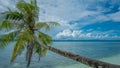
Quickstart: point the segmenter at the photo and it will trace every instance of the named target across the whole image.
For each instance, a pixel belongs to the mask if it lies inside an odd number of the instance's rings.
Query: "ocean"
[[[120,42],[88,42],[90,41],[85,42],[81,41],[83,42],[73,41],[74,42],[68,41],[63,42],[61,41],[55,41],[57,42],[53,42],[52,46],[62,50],[70,52],[83,56],[94,59],[100,60],[106,62],[113,63],[111,64],[116,64],[120,65]],[[40,61],[38,61],[38,56],[34,54],[32,58],[32,60],[31,64],[29,68],[92,68],[85,65],[75,61],[59,55],[50,51],[48,51],[46,55],[46,56],[43,57],[42,56]],[[0,68],[26,68],[25,53],[24,51],[22,54],[23,55],[18,56],[16,60],[15,59],[14,63],[10,64],[10,59],[13,47],[13,44],[15,43],[13,43],[9,44],[6,48],[2,49],[0,49]]]

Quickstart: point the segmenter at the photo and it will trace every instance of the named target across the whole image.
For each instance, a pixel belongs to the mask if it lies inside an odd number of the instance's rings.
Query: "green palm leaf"
[[[46,45],[51,44],[51,40],[52,40],[51,36],[48,35],[41,32],[40,31],[38,37],[40,41],[44,43]]]
[[[47,23],[51,26],[60,26],[60,24],[56,22],[49,22]]]
[[[16,4],[16,8],[18,8],[21,12],[25,12],[26,15],[25,16],[28,14],[28,15],[31,15],[32,17],[37,17],[38,16],[38,7],[36,6],[36,2],[35,2],[36,0],[33,1],[33,0],[31,0],[31,3],[26,3],[25,1],[20,1]],[[33,3],[31,4],[31,3]],[[29,13],[29,14],[28,13]]]
[[[35,29],[40,29],[45,28],[46,30],[50,30],[50,26],[46,23],[44,22],[40,22],[35,24]]]
[[[11,24],[9,20],[3,20],[1,26],[0,24],[0,29],[7,29],[7,30],[11,29],[13,25],[12,26],[12,22]]]
[[[44,47],[41,53],[42,56],[45,56],[47,52],[47,49],[45,48]]]
[[[33,40],[33,36],[31,34],[31,30],[30,32],[29,28],[28,28],[22,32],[21,33],[18,38],[18,40],[15,46],[14,45],[14,49],[12,55],[11,62],[13,62],[17,55],[22,53],[22,52],[24,48],[26,43],[32,40]]]
[[[3,35],[4,36],[0,37],[0,47],[4,47],[11,42],[15,41],[15,40],[17,37],[20,31],[21,30],[15,30],[17,31],[13,31]]]
[[[19,12],[15,11],[12,11],[11,9],[7,9],[9,10],[1,14],[5,15],[6,18],[3,20],[1,26],[0,24],[0,29],[3,29],[1,28],[6,29],[10,29],[14,27],[15,28],[19,26],[19,27],[23,24],[19,21],[23,20],[23,14]]]
[[[24,48],[25,43],[26,42],[22,40],[18,40],[14,47],[14,49],[12,53],[11,62],[13,62],[16,58],[18,54],[19,56],[22,52]]]
[[[38,59],[40,62],[40,58],[42,57],[41,51],[42,53],[42,47],[36,43],[34,43],[35,47],[34,46],[35,53],[37,53],[39,58]]]
[[[13,11],[10,9],[7,11],[3,13],[7,16],[6,17],[5,19],[14,20],[19,20],[23,19],[23,14],[17,11]]]
[[[35,24],[35,28],[38,29],[45,28],[47,30],[51,30],[49,29],[53,26],[60,26],[60,24],[56,22],[38,22]]]
[[[26,29],[22,32],[21,33],[19,37],[19,39],[23,40],[27,42],[33,40],[33,36],[30,34],[32,33],[28,27],[27,29]]]

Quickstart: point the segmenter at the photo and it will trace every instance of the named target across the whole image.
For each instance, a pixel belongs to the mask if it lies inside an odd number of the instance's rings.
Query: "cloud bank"
[[[60,23],[61,25],[60,27],[54,28],[49,32],[46,33],[50,34],[53,38],[54,39],[116,39],[120,40],[120,24],[117,23],[120,23],[120,0],[38,0],[38,4],[40,8],[40,12],[39,17],[40,15],[39,21],[55,21]],[[14,9],[15,7],[15,2],[19,0],[0,0],[0,6],[1,12],[6,10],[5,8],[8,6]],[[116,26],[116,29],[113,29],[113,25],[112,27],[113,24],[115,28]],[[93,27],[87,26],[89,25],[93,25]],[[97,24],[99,23],[103,23],[101,25]],[[104,31],[106,30],[104,29],[108,29],[109,26],[109,30]],[[88,27],[90,29],[88,29],[84,27]],[[103,25],[106,23],[107,23],[107,25]],[[94,26],[95,25],[97,26]]]
[[[58,39],[64,40],[62,39],[67,40],[72,40],[70,39],[75,40],[99,40],[97,39],[102,40],[109,40],[107,39],[111,40],[115,39],[113,40],[119,40],[120,38],[120,36],[114,35],[112,37],[112,34],[108,34],[112,32],[113,31],[103,32],[98,32],[100,31],[96,32],[90,32],[86,33],[81,30],[77,30],[71,31],[73,30],[65,29],[67,30],[63,30],[63,31],[58,33],[56,36],[57,40]]]

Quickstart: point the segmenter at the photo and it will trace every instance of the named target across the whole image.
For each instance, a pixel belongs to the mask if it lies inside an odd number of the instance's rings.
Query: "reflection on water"
[[[120,62],[120,61],[117,60],[120,59],[120,43],[118,42],[114,42],[116,43],[112,42],[113,43],[108,42],[103,42],[105,43],[99,42],[54,42],[53,45],[55,47],[63,50],[72,52],[76,54],[77,54],[91,58],[97,59],[112,63],[119,64]],[[66,58],[49,51],[45,57],[42,57],[40,62],[38,62],[37,55],[33,55],[33,60],[32,58],[33,63],[32,61],[30,68],[90,68],[86,66],[70,59]],[[25,60],[24,56],[25,58],[25,53],[24,53],[17,58],[13,64],[10,64],[10,57],[12,50],[12,44],[9,45],[9,46],[4,49],[1,49],[0,52],[0,68],[25,68],[26,64]]]

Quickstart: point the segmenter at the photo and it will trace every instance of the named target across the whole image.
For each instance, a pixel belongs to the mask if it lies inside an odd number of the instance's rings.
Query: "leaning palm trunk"
[[[37,39],[38,38],[34,36],[34,38],[37,42],[38,44],[47,49],[53,52],[63,56],[74,60],[82,63],[91,67],[96,68],[120,68],[120,65],[116,65],[104,62],[92,59],[88,58],[78,55],[68,52],[64,51],[61,50],[53,47],[44,45],[44,44]]]
[[[26,58],[28,63],[27,64],[27,68],[29,66],[31,61],[33,50],[34,45],[33,44],[33,40],[32,40],[27,47],[27,49]]]

